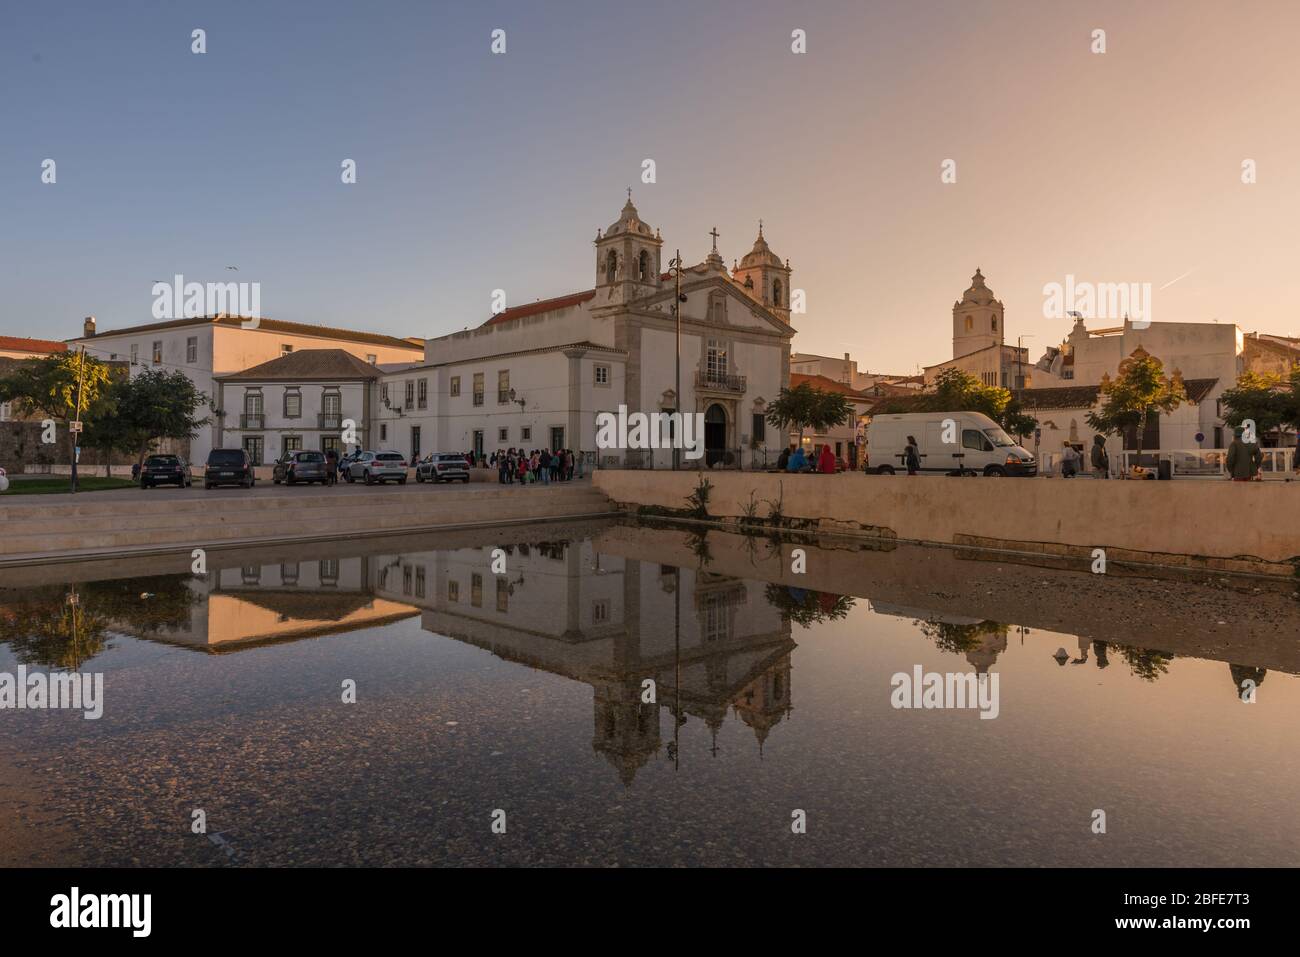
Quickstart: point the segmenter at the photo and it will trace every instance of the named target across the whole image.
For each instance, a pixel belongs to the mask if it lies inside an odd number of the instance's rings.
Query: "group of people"
[[[1098,478],[1109,479],[1110,460],[1105,445],[1105,437],[1099,434],[1094,436],[1089,460],[1092,471]],[[1067,439],[1063,444],[1061,463],[1061,474],[1063,478],[1074,478],[1083,468],[1083,456]]]
[[[777,470],[791,473],[808,472],[827,474],[834,474],[839,466],[837,457],[829,444],[823,444],[814,448],[811,454],[805,453],[804,448],[792,444],[783,450],[777,462]]]
[[[500,484],[518,484],[523,485],[536,483],[549,484],[553,482],[568,481],[574,477],[577,462],[574,452],[568,449],[553,451],[545,449],[528,451],[512,448],[504,450],[497,450],[489,459],[488,465],[497,469]]]

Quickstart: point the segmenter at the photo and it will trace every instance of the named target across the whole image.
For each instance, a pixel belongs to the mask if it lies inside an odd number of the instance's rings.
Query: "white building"
[[[290,451],[337,449],[342,456],[345,446],[369,448],[372,440],[369,425],[374,417],[372,384],[380,377],[380,369],[341,349],[311,349],[293,352],[234,374],[214,377],[216,407],[224,412],[216,428],[215,447],[243,447],[256,464],[270,464]]]
[[[71,349],[84,345],[88,352],[103,360],[129,361],[132,376],[150,368],[184,372],[209,398],[213,421],[190,442],[190,461],[202,463],[224,433],[225,438],[238,420],[231,421],[216,412],[239,416],[239,409],[228,409],[216,403],[216,377],[239,372],[302,349],[341,349],[371,364],[416,361],[423,357],[422,339],[402,339],[384,335],[261,318],[255,328],[244,328],[245,321],[234,315],[171,320],[97,333],[94,317],[86,319],[82,337],[70,341]]]
[[[474,329],[427,341],[424,365],[386,372],[380,382],[377,428],[389,445],[406,452],[418,436],[422,451],[491,451],[511,447],[572,449],[595,461],[596,415],[626,406],[630,412],[676,411],[676,326],[673,314],[674,284],[663,271],[661,235],[641,220],[630,197],[617,221],[596,236],[595,288],[507,309]],[[705,415],[706,464],[744,464],[776,456],[784,438],[765,427],[764,412],[789,377],[789,343],[795,331],[789,325],[790,267],[770,250],[761,230],[752,248],[729,274],[716,246],[704,261],[682,273],[681,410]],[[671,467],[671,450],[601,450],[601,463]]]

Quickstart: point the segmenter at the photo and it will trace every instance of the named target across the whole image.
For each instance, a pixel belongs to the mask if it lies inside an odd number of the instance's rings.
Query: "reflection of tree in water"
[[[939,650],[959,654],[982,649],[985,637],[992,635],[1006,635],[1009,629],[1008,625],[987,620],[973,623],[954,623],[935,620],[919,621],[921,632],[934,641]]]
[[[785,621],[799,624],[806,628],[817,623],[845,618],[856,602],[852,596],[840,595],[808,589],[803,589],[771,583],[766,586],[765,595],[768,602],[778,609]]]
[[[0,592],[0,643],[7,644],[22,664],[74,670],[111,647],[107,632],[112,622],[140,631],[151,631],[188,626],[191,608],[200,598],[186,586],[187,576],[167,575],[99,582],[72,587],[58,585]]]
[[[692,532],[689,538],[689,547],[696,557],[700,569],[713,562],[709,543],[707,539],[707,530],[699,532]]]
[[[1157,650],[1112,643],[1110,648],[1119,652],[1130,668],[1131,672],[1143,680],[1154,681],[1168,672],[1168,663],[1176,656],[1169,653]]]

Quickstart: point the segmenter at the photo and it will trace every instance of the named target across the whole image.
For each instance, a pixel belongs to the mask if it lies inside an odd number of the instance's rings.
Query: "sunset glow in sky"
[[[795,317],[797,351],[853,355],[866,370],[904,373],[951,356],[950,310],[978,265],[1005,306],[1008,341],[1025,334],[1033,356],[1068,333],[1069,323],[1043,317],[1044,284],[1076,280],[1153,284],[1153,320],[1236,322],[1247,330],[1300,335],[1293,294],[1300,209],[1299,5],[1279,2],[782,2],[330,3],[134,3],[129,17],[105,3],[11,4],[0,18],[0,334],[68,339],[92,313],[104,329],[149,321],[154,279],[227,280],[234,264],[242,280],[261,282],[263,312],[275,318],[431,337],[483,322],[496,287],[515,305],[592,286],[592,238],[617,217],[629,185],[641,215],[691,262],[705,258],[715,225],[727,263],[749,251],[761,217],[771,248],[791,261],[794,287],[807,290],[808,314]],[[357,160],[357,185],[340,184],[340,163]],[[189,52],[193,28],[207,30],[207,54]],[[507,30],[507,54],[490,53],[492,29]],[[41,184],[41,160],[57,160],[57,184]],[[791,53],[791,30],[807,31],[807,54]],[[655,159],[657,183],[640,183],[642,159]],[[943,160],[957,161],[957,183],[940,183]],[[1091,32],[1105,29],[1107,52],[1090,53]],[[1257,183],[1242,183],[1242,161],[1256,162]]]

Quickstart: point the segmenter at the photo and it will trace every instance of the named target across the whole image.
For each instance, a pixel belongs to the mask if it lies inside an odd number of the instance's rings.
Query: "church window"
[[[608,365],[598,364],[594,366],[594,381],[597,386],[607,386],[609,383],[609,376],[610,368]]]
[[[782,287],[779,280],[773,280],[772,288],[773,300],[773,304],[777,306],[782,306]]]
[[[973,330],[973,316],[965,316],[965,330],[968,332]]]
[[[728,370],[726,345],[720,340],[714,339],[709,339],[707,344],[706,363],[707,378],[711,381],[718,381],[727,374]]]
[[[615,282],[617,277],[617,255],[614,250],[610,250],[606,258],[606,282],[611,283]]]
[[[452,376],[450,379],[449,392],[450,396],[457,397],[460,395],[460,376]]]
[[[991,327],[993,331],[997,331],[998,325],[998,321],[996,317],[991,318]]]
[[[644,250],[640,254],[638,262],[639,266],[638,272],[640,281],[645,282],[652,282],[650,257],[648,251]]]

